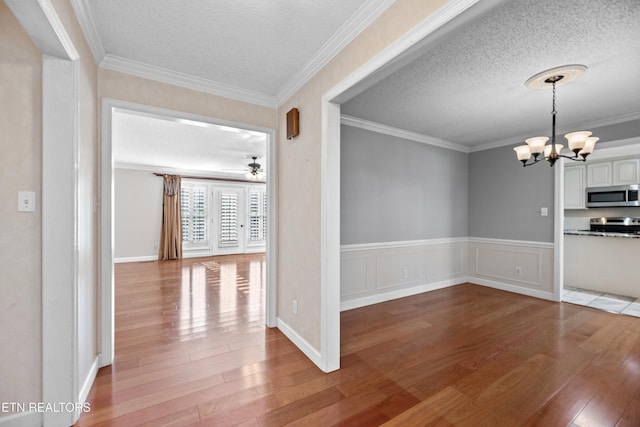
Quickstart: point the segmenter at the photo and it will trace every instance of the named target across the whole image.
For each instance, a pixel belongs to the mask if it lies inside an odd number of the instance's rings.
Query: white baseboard
[[[554,301],[556,301],[553,293],[529,288],[512,284],[510,284],[487,280],[475,277],[468,277],[468,282],[474,284],[515,293],[538,298]]]
[[[14,414],[0,418],[0,427],[41,427],[43,422],[42,418],[42,414],[37,412],[26,412]]]
[[[285,322],[281,318],[277,318],[277,328],[291,341],[317,366],[322,370],[322,356],[318,350],[313,347]]]
[[[98,371],[101,363],[99,354],[98,356],[96,356],[92,365],[79,393],[78,403],[85,403],[94,381]]]
[[[345,311],[383,302],[415,295],[422,293],[466,283],[468,278],[462,277],[433,283],[429,283],[377,294],[348,300],[341,301],[340,311]]]
[[[141,262],[152,261],[156,261],[158,260],[158,256],[141,256],[137,257],[128,257],[114,258],[114,263],[122,263]]]

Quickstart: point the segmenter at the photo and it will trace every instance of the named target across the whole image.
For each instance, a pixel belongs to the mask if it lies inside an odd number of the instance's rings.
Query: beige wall
[[[0,402],[19,402],[40,401],[41,395],[41,212],[40,206],[41,184],[41,98],[42,62],[40,52],[24,31],[4,2],[0,3],[0,222],[0,331]],[[17,213],[17,194],[19,190],[35,191],[37,196],[37,209],[35,213]]]
[[[0,189],[0,274],[2,281],[0,304],[0,342],[0,402],[37,402],[42,400],[42,281],[41,277],[42,223],[41,211],[42,149],[42,58],[39,50],[24,31],[4,2],[0,2],[0,114],[1,143],[0,172],[2,185]],[[85,379],[97,354],[97,224],[96,220],[97,184],[97,69],[71,6],[68,0],[53,0],[52,4],[79,55],[78,87],[79,105],[78,144],[78,370],[79,387]],[[35,213],[17,213],[17,194],[19,190],[36,191],[38,205]]]
[[[324,94],[426,18],[446,2],[442,0],[398,0],[338,55],[319,73],[292,97],[279,107],[278,176],[279,251],[278,256],[278,317],[282,319],[313,347],[320,351],[320,290],[321,184],[321,99]],[[295,106],[300,112],[300,136],[290,141],[285,139],[286,129],[285,113]],[[294,298],[298,301],[298,314],[294,315],[291,309]]]
[[[181,112],[257,126],[272,128],[276,128],[276,109],[251,104],[176,86],[105,69],[100,69],[98,74],[99,78],[98,89],[100,98],[108,98]]]

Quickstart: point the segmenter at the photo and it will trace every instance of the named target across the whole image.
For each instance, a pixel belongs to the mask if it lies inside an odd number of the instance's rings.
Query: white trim
[[[276,325],[279,330],[315,364],[318,366],[322,365],[322,358],[321,354],[302,337],[292,328],[278,316]]]
[[[322,362],[319,366],[324,372],[329,372],[339,369],[340,363],[340,219],[340,105],[322,101],[321,146],[321,208],[320,297],[320,318],[321,348]]]
[[[463,277],[430,283],[426,283],[384,293],[358,298],[341,301],[340,306],[341,311],[345,311],[370,305],[410,296],[457,285],[468,282],[467,277]]]
[[[95,357],[87,376],[84,381],[79,393],[79,396],[77,402],[80,403],[85,403],[87,399],[92,386],[100,366],[100,357],[99,355]]]
[[[106,53],[99,34],[91,9],[90,3],[86,0],[71,0],[71,3],[78,21],[94,58],[96,64],[100,64]]]
[[[554,173],[554,260],[553,283],[553,300],[559,302],[562,298],[562,293],[564,285],[564,192],[564,168],[567,160],[562,157],[560,162]]]
[[[154,256],[146,256],[126,257],[114,258],[113,262],[117,264],[118,263],[126,263],[141,262],[158,261],[158,256],[156,255]],[[183,254],[185,258],[189,257],[184,254]],[[208,256],[208,251],[207,254]]]
[[[341,115],[341,124],[392,136],[443,148],[458,151],[465,153],[469,153],[469,147],[463,145],[417,133],[389,126],[379,123],[345,115]]]
[[[487,280],[472,276],[468,277],[468,282],[479,285],[501,290],[524,295],[543,299],[547,300],[556,301],[554,294],[549,292],[537,290],[526,287],[517,286],[517,285],[494,281]]]
[[[504,245],[519,246],[540,248],[553,249],[555,245],[550,242],[526,241],[517,240],[499,239],[487,238],[469,237],[468,240],[469,242],[478,243],[493,244]]]
[[[640,156],[640,136],[626,139],[613,141],[596,144],[596,149],[588,158],[587,163],[596,161],[613,159],[619,157],[636,156]]]
[[[341,252],[347,252],[367,250],[389,249],[391,248],[408,247],[441,244],[466,243],[469,241],[469,237],[454,237],[452,238],[422,239],[422,240],[395,241],[391,242],[378,242],[355,244],[349,244],[341,245]]]
[[[122,169],[142,171],[148,171],[151,173],[160,173],[184,175],[188,175],[190,179],[196,179],[199,177],[203,179],[211,178],[219,180],[229,180],[229,183],[241,181],[248,183],[263,184],[265,182],[245,180],[244,173],[232,175],[233,174],[214,173],[204,170],[191,170],[168,167],[160,167],[151,165],[128,163],[114,162],[114,169]]]
[[[112,102],[108,99],[103,99],[101,105],[101,157],[100,186],[101,190],[100,235],[100,286],[99,297],[100,329],[99,348],[101,355],[101,367],[107,366],[113,363],[115,354],[114,333],[115,329],[113,312],[115,307],[114,294],[114,247],[115,231],[113,225],[113,219],[115,215],[113,166],[112,149]]]
[[[267,160],[271,173],[267,173],[266,183],[267,195],[267,239],[265,243],[267,274],[267,283],[265,295],[265,318],[267,327],[274,328],[277,323],[277,292],[278,288],[277,281],[277,267],[278,241],[277,200],[278,189],[277,176],[278,164],[276,132],[273,128],[267,131],[268,136],[267,141]]]
[[[368,0],[365,4],[360,7],[327,41],[294,75],[282,88],[277,91],[276,98],[277,104],[281,105],[301,88],[341,51],[384,12],[393,4],[395,0]]]
[[[320,245],[321,249],[320,276],[321,309],[320,318],[322,363],[320,368],[339,369],[340,344],[340,316],[339,312],[340,290],[340,127],[340,107],[333,102],[341,95],[383,67],[399,55],[479,1],[477,0],[451,0],[373,58],[326,92],[321,99],[321,110],[322,114],[321,125],[321,222]]]
[[[42,110],[43,116],[42,167],[42,402],[71,402],[78,396],[78,251],[78,84],[79,62],[44,56],[42,66]],[[64,412],[44,412],[43,425],[70,425],[76,421],[75,414]]]
[[[78,59],[79,56],[64,26],[58,16],[50,0],[5,0],[5,2],[25,30],[39,49],[42,54],[62,59],[74,61]]]
[[[106,54],[100,64],[101,68],[107,69],[173,85],[253,104],[272,108],[276,108],[276,102],[274,97],[261,93],[217,82],[203,78],[155,66],[110,54]]]
[[[389,63],[398,56],[419,42],[427,36],[478,2],[480,0],[451,0],[403,36],[390,45],[373,58],[325,93],[323,97],[323,102],[331,102],[350,89]]]
[[[43,424],[42,413],[36,412],[23,412],[13,414],[0,418],[0,427],[41,427]]]

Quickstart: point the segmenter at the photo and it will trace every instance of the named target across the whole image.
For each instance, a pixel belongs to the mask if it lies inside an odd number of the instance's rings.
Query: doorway
[[[275,130],[216,119],[110,99],[102,99],[102,132],[101,193],[102,199],[101,222],[101,272],[100,313],[101,319],[100,340],[101,366],[106,366],[112,363],[114,358],[114,298],[115,220],[114,161],[114,134],[113,130],[114,114],[124,111],[136,115],[150,117],[160,117],[176,122],[193,125],[213,126],[263,135],[266,144],[265,155],[265,162],[269,167],[269,171],[266,175],[265,186],[267,206],[266,215],[266,228],[270,232],[266,235],[264,247],[266,254],[266,280],[264,296],[265,322],[267,327],[274,327],[276,323],[275,306],[276,226],[276,199],[275,176],[276,171],[275,144]],[[180,170],[163,170],[164,173],[182,174]]]

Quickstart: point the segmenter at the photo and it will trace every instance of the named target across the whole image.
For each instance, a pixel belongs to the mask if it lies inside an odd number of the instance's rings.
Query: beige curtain
[[[180,193],[181,177],[177,175],[164,175],[163,217],[159,250],[159,260],[182,259],[182,243],[181,214]]]

